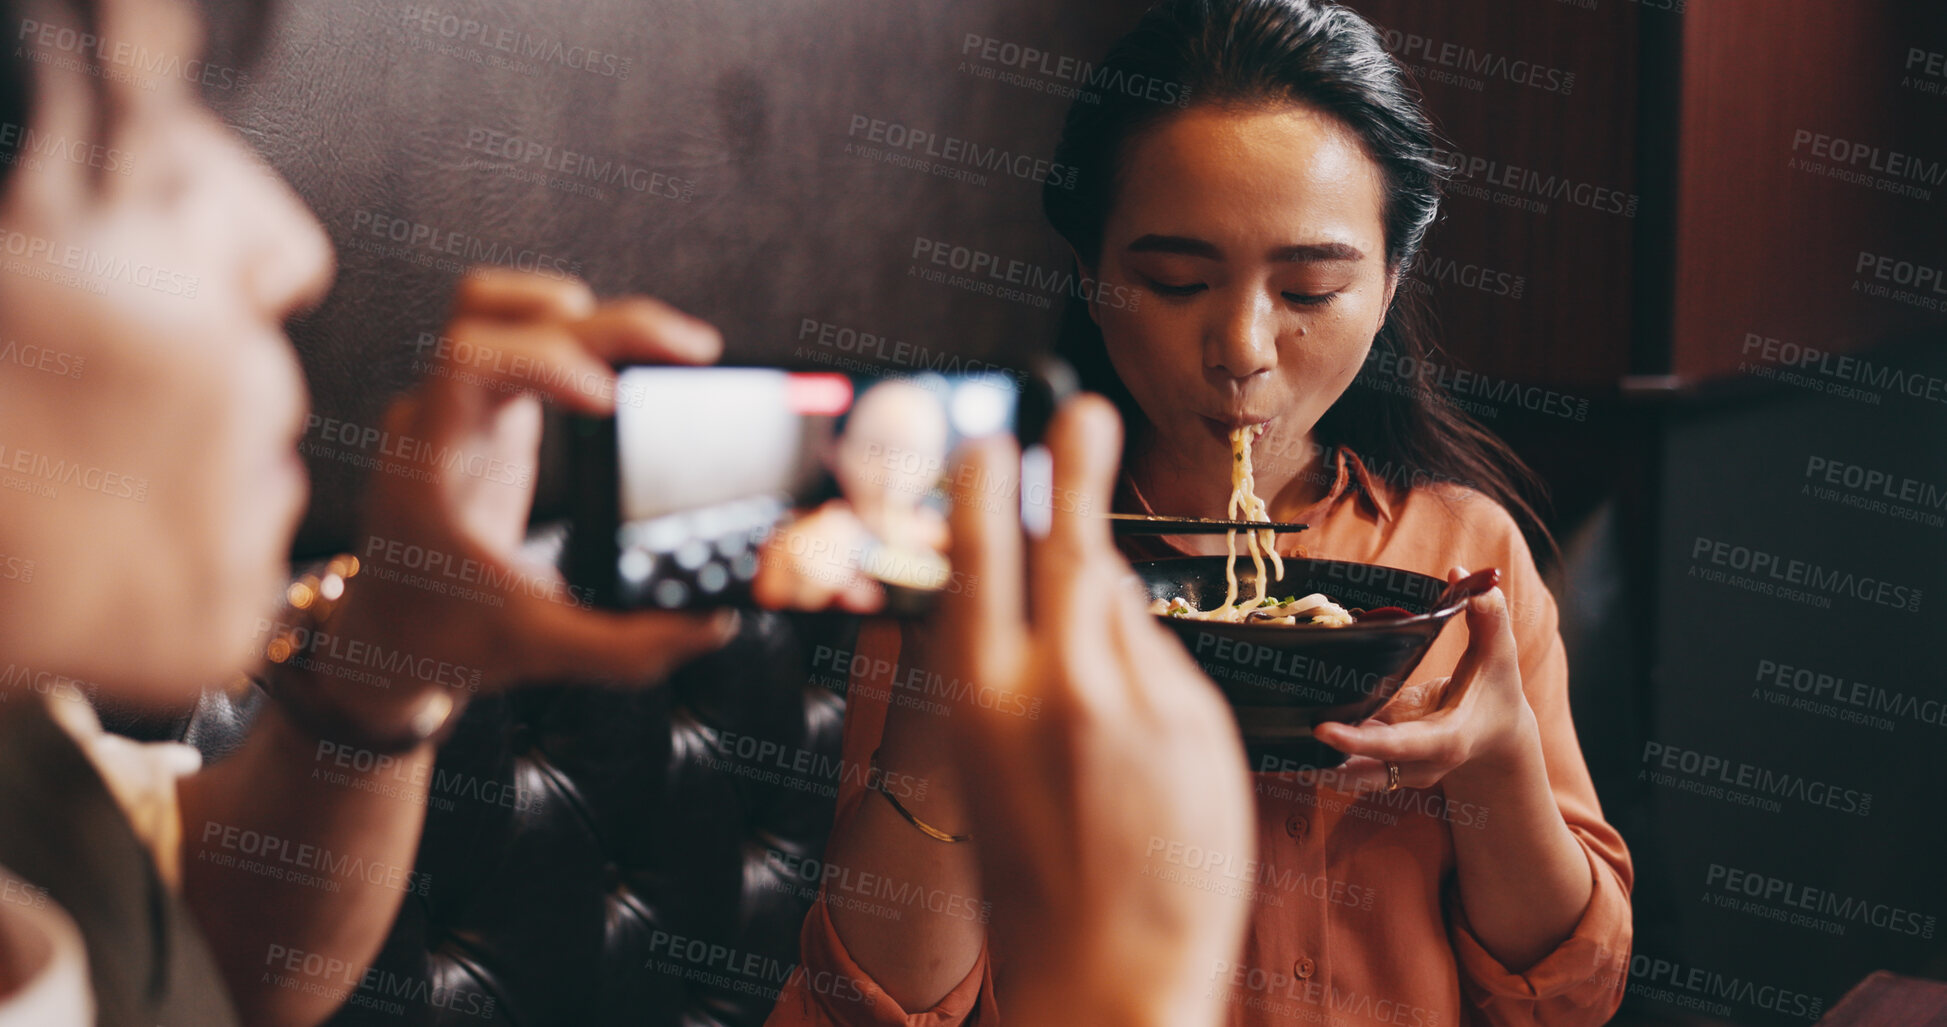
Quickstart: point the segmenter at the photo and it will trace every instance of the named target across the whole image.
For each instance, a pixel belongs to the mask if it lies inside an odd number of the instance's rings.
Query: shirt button
[[[1310,957],[1301,957],[1293,964],[1293,975],[1300,980],[1308,980],[1314,975],[1316,968],[1315,962]]]
[[[1288,835],[1294,839],[1302,840],[1308,832],[1310,824],[1309,818],[1301,814],[1293,814],[1284,822]]]

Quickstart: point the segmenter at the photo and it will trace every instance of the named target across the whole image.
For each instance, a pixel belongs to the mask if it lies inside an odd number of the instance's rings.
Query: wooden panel
[[[1901,285],[1898,278],[1947,272],[1947,68],[1947,8],[1937,3],[1860,2],[1839,9],[1805,0],[1715,0],[1691,5],[1683,25],[1682,141],[1679,160],[1673,343],[1675,372],[1700,377],[1736,374],[1755,359],[1772,369],[1803,358],[1804,346],[1834,352],[1853,351],[1895,335],[1947,326],[1947,282]],[[1776,345],[1746,344],[1749,336],[1777,340]],[[1912,299],[1870,294],[1879,287]]]
[[[1884,1024],[1899,1024],[1908,1027],[1947,1027],[1947,986],[1935,981],[1921,980],[1881,971],[1870,975],[1852,990],[1817,1023],[1816,1027],[1873,1027]]]
[[[1389,49],[1415,72],[1439,124],[1465,163],[1429,249],[1433,305],[1442,325],[1441,337],[1459,364],[1489,376],[1597,393],[1609,391],[1627,368],[1631,322],[1633,235],[1645,212],[1636,201],[1636,112],[1638,4],[1620,2],[1582,5],[1551,0],[1355,0],[1351,5],[1386,30]]]

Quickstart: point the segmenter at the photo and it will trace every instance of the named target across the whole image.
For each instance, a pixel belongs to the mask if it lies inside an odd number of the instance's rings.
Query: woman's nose
[[[243,270],[245,291],[251,303],[273,319],[280,322],[321,302],[334,277],[335,258],[329,236],[303,202],[281,178],[265,169],[238,187],[247,199],[236,204],[240,238],[248,240]]]
[[[1218,310],[1216,321],[1209,328],[1205,342],[1205,366],[1235,379],[1245,379],[1272,369],[1277,361],[1275,310],[1268,298],[1253,291],[1233,298]]]

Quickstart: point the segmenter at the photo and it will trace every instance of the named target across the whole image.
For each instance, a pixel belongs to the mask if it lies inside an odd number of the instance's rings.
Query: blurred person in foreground
[[[376,469],[363,525],[365,535],[490,567],[494,602],[450,600],[339,563],[288,591],[286,560],[308,486],[294,447],[306,419],[305,383],[281,325],[329,289],[334,259],[318,222],[200,103],[181,65],[201,52],[197,18],[173,0],[0,3],[17,44],[0,62],[0,119],[11,147],[0,183],[0,346],[0,655],[9,668],[0,697],[0,1025],[317,1023],[331,1016],[383,942],[411,879],[436,741],[471,695],[542,677],[643,684],[728,639],[735,618],[657,613],[618,615],[583,608],[551,569],[521,560],[534,476],[517,485],[447,470],[490,462],[531,467],[537,456],[543,399],[585,413],[612,406],[612,361],[708,363],[721,349],[716,331],[651,299],[598,300],[582,283],[485,270],[461,281],[446,334],[506,360],[437,369],[389,411],[383,430],[424,443]],[[1044,1008],[1152,1009],[1209,1019],[1174,969],[1220,956],[1235,945],[1242,912],[1172,886],[1136,904],[1070,881],[1069,845],[1124,862],[1158,829],[1243,840],[1247,803],[1238,741],[1206,680],[1127,602],[1080,601],[1072,582],[1113,580],[1119,568],[1101,525],[1060,518],[1037,554],[1034,621],[1022,619],[1017,522],[967,521],[956,548],[993,587],[945,621],[962,654],[1001,687],[1031,691],[1057,710],[1035,736],[998,722],[968,758],[1006,787],[978,809],[993,859],[1017,879],[1042,882],[1047,907],[1006,907],[1003,921],[1052,945]],[[281,659],[269,703],[240,750],[207,770],[189,746],[139,743],[103,733],[87,698],[174,709],[258,664],[267,650]],[[1108,459],[1084,443],[1114,418],[1098,400],[1069,411],[1053,435],[1058,474],[1077,488],[1105,488]],[[248,869],[269,852],[321,854],[373,870],[314,885]],[[390,759],[346,780],[320,781],[315,753],[325,742]],[[1156,786],[1155,802],[1131,803],[1103,771],[1131,769]],[[1010,824],[1051,817],[1076,826],[1007,842]],[[411,657],[376,672],[336,643]],[[1132,988],[1115,971],[1137,952],[1156,975]],[[1173,673],[1143,678],[1129,669],[1154,655]],[[166,56],[159,70],[117,59],[129,51]],[[311,961],[338,969],[320,986],[304,986]],[[439,668],[479,669],[462,687]],[[995,474],[1007,454],[975,454]],[[288,593],[300,613],[276,613]]]

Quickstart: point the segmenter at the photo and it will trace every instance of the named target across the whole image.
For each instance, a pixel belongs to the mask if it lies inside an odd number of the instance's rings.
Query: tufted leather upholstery
[[[446,245],[498,264],[565,263],[605,294],[647,290],[723,327],[730,363],[812,362],[840,357],[891,370],[904,351],[1006,361],[1051,340],[1061,307],[997,298],[915,277],[920,239],[1056,269],[1068,259],[1039,216],[1039,182],[1000,172],[963,182],[857,152],[859,119],[879,120],[1036,159],[1050,156],[1071,79],[1039,72],[1002,82],[1012,67],[967,55],[968,39],[1092,61],[1133,16],[1138,3],[767,0],[269,0],[271,30],[238,87],[206,90],[208,99],[316,213],[339,253],[339,275],[322,309],[292,325],[318,417],[304,438],[314,497],[296,551],[316,555],[350,547],[372,447],[342,441],[380,423],[386,404],[421,375],[420,342],[440,330],[457,265]],[[429,897],[410,896],[369,986],[343,1011],[339,1023],[568,1025],[759,1023],[794,952],[811,887],[785,878],[820,852],[832,805],[816,778],[835,771],[841,705],[805,673],[805,654],[848,630],[842,623],[762,617],[731,651],[688,668],[663,689],[633,694],[555,688],[474,704],[439,759],[453,804],[431,807],[419,868],[433,877]],[[249,712],[211,695],[183,731],[213,753],[233,738]],[[627,74],[608,74],[548,56],[557,45],[626,59]],[[204,0],[224,66],[225,28],[259,0]],[[806,340],[806,323],[886,342],[850,350]],[[627,179],[560,188],[578,169],[629,170]],[[558,514],[544,465],[538,510]],[[520,809],[482,798],[511,785]]]
[[[639,692],[551,686],[475,700],[438,756],[416,870],[431,879],[425,895],[408,894],[384,950],[334,1024],[696,1025],[761,1023],[797,955],[797,933],[809,903],[835,796],[843,700],[806,671],[812,645],[848,647],[856,625],[848,619],[746,613],[738,638],[728,648],[685,667],[660,687]],[[241,702],[210,692],[183,729],[212,758],[232,748],[263,699],[253,690]]]

